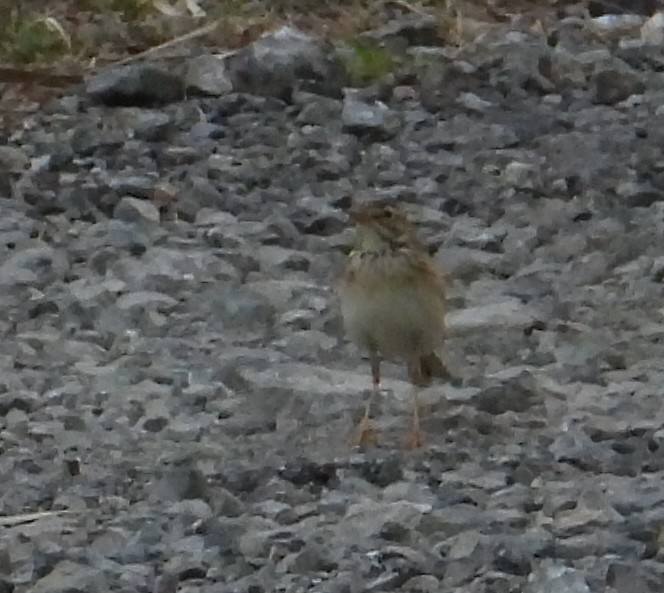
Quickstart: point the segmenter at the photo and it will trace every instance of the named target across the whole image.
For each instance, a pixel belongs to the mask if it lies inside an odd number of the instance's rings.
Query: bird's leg
[[[408,362],[408,369],[409,375],[412,385],[412,414],[411,429],[409,433],[405,444],[407,448],[412,449],[422,446],[424,443],[420,430],[419,392],[420,388],[427,385],[431,378],[426,376],[423,361],[418,357]]]
[[[355,440],[355,444],[361,447],[372,444],[376,445],[377,441],[375,432],[371,425],[370,418],[371,406],[375,397],[380,392],[380,359],[373,349],[370,353],[370,359],[372,378],[372,392],[365,406],[364,414],[357,427],[357,436]]]
[[[410,449],[418,448],[424,445],[424,441],[420,429],[419,393],[420,388],[414,384],[412,392],[412,415],[411,428],[406,441],[406,447]]]

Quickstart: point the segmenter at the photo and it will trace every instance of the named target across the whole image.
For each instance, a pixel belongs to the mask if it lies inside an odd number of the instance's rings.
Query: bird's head
[[[374,248],[389,245],[409,244],[414,239],[414,229],[404,212],[395,205],[371,204],[355,206],[349,210],[350,219],[357,225],[357,236],[358,246],[364,248]]]

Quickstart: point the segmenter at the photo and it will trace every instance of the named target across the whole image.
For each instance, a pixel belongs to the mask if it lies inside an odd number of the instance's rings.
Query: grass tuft
[[[380,79],[394,70],[397,64],[395,58],[386,48],[371,40],[357,38],[347,42],[352,51],[345,56],[346,66],[350,79],[351,85],[359,87],[367,86]]]
[[[150,13],[154,11],[153,0],[82,0],[79,4],[81,9],[100,14],[107,12],[111,12],[118,13],[124,21],[135,21],[145,17]]]
[[[4,16],[0,11],[0,55],[15,63],[28,64],[39,62],[50,62],[58,58],[69,50],[68,40],[46,19],[34,16],[24,17],[14,10]]]

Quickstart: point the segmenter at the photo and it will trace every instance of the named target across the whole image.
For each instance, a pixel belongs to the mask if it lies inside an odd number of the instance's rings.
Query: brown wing
[[[444,277],[430,256],[425,252],[417,250],[412,253],[412,263],[417,272],[413,275],[422,285],[422,292],[431,296],[432,303],[437,309],[439,314],[438,319],[444,327],[444,318],[446,310],[446,299],[447,285]],[[409,376],[414,385],[425,387],[431,384],[433,377],[443,378],[448,377],[449,373],[445,365],[435,352],[431,352],[420,357],[409,365]]]
[[[441,271],[438,269],[433,260],[428,254],[419,250],[410,249],[408,252],[410,263],[413,269],[413,280],[425,284],[426,289],[432,289],[431,293],[435,294],[440,301],[442,306],[444,306],[447,290],[447,285]]]

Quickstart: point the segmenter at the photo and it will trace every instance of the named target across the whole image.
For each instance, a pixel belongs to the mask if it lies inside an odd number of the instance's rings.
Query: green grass
[[[393,71],[397,65],[395,57],[384,47],[370,40],[357,38],[348,42],[348,44],[352,51],[346,57],[346,66],[350,79],[351,85],[360,87],[369,85]]]
[[[15,12],[3,15],[0,11],[0,56],[16,63],[27,64],[38,62],[50,62],[68,51],[68,44],[61,34],[49,26],[45,20],[36,16],[24,17]]]
[[[407,58],[396,51],[358,35],[363,31],[380,25],[384,16],[376,7],[375,0],[343,0],[327,5],[316,0],[272,0],[261,2],[250,0],[199,0],[201,8],[208,12],[204,19],[192,18],[185,9],[182,18],[162,14],[152,0],[22,0],[18,2],[0,1],[0,63],[83,66],[93,58],[100,64],[126,54],[136,53],[182,35],[213,21],[218,24],[208,38],[230,49],[248,44],[263,32],[290,22],[308,32],[336,42],[345,42],[345,49],[341,52],[353,85],[366,86],[395,70]],[[449,13],[449,4],[457,0],[422,0],[426,5],[440,15]],[[175,0],[165,0],[175,6]],[[176,6],[183,8],[182,0]]]
[[[154,10],[151,0],[82,0],[79,4],[81,9],[96,13],[111,12],[119,13],[125,21],[133,21],[142,18]]]

